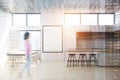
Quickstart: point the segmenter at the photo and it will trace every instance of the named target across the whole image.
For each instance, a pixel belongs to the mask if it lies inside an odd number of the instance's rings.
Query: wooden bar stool
[[[70,54],[68,55],[67,66],[73,66],[71,65],[75,66],[76,65],[77,67],[77,63],[76,54]]]
[[[79,54],[78,61],[78,67],[80,62],[81,62],[81,66],[85,64],[86,61],[87,63],[87,58],[86,54]]]
[[[97,64],[97,61],[96,54],[89,54],[89,65],[93,64],[91,63],[93,62]],[[93,59],[93,60],[92,61],[92,59]]]

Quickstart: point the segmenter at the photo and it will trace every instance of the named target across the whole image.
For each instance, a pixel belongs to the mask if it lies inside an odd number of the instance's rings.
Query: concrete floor
[[[105,67],[89,66],[84,66],[72,67],[68,67],[66,66],[66,62],[62,61],[54,61],[44,60],[46,61],[41,61],[36,64],[32,64],[31,72],[32,76],[28,76],[25,72],[20,78],[19,73],[21,69],[21,66],[15,67],[6,67],[0,68],[0,80],[120,80],[120,67]]]

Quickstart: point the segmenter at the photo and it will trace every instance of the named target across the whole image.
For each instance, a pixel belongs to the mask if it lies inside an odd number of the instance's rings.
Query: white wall
[[[1,38],[0,40],[2,40],[3,35],[7,27],[9,26],[11,27],[9,32],[9,36],[7,40],[8,43],[6,43],[8,47],[6,47],[9,51],[12,50],[17,49],[15,50],[19,50],[20,48],[20,30],[28,30],[26,29],[33,30],[42,30],[42,25],[62,25],[63,27],[63,50],[65,51],[69,49],[75,49],[76,47],[76,32],[83,31],[88,31],[89,33],[90,29],[90,26],[64,26],[64,12],[58,13],[41,13],[41,26],[37,27],[21,27],[11,26],[12,18],[11,14],[9,14],[1,12],[0,15],[0,38]],[[52,58],[56,57],[57,60],[59,58],[58,55],[62,57],[63,60],[64,55],[59,54],[57,55],[53,54],[53,56],[51,53],[51,57],[54,57]],[[43,58],[46,58],[47,55],[47,58],[50,57],[50,55],[45,54],[44,53]],[[41,42],[42,44],[42,41]]]
[[[63,27],[63,50],[72,49],[74,48],[75,50],[76,46],[76,32],[74,31],[75,29],[75,27],[67,27],[67,29],[65,25],[64,27],[64,13],[60,12],[62,13],[41,13],[41,21],[42,19],[41,24],[44,25],[62,25]]]
[[[41,25],[60,25],[63,26],[64,29],[63,23],[64,25],[64,13],[60,12],[62,13],[41,13]],[[42,55],[42,59],[47,60],[63,60],[64,59],[64,55],[62,54],[58,54],[54,53],[56,54],[52,53],[50,53],[46,54],[48,53],[43,53]],[[64,40],[64,35],[63,38]],[[42,27],[43,27],[44,26],[42,26]],[[63,34],[64,34],[64,33],[63,32]],[[64,41],[63,42],[64,44]],[[63,48],[64,50],[64,47]]]
[[[64,39],[65,43],[64,49],[67,50],[72,49],[76,49],[76,33],[75,26],[64,26],[65,32],[64,30],[65,41]]]

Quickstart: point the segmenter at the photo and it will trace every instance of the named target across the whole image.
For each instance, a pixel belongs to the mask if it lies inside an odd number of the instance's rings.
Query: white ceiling
[[[114,12],[118,10],[120,10],[120,0],[0,0],[0,10],[5,11],[3,12],[19,13],[34,13],[49,12],[61,12],[61,11],[65,13],[94,13],[109,12],[107,13],[112,12]]]

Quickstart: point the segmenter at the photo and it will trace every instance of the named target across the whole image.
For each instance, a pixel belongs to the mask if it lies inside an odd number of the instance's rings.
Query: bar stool
[[[93,62],[97,64],[97,61],[96,54],[89,54],[89,65],[93,64],[91,63]],[[93,57],[93,61],[92,59]]]
[[[70,54],[68,55],[67,66],[71,65],[69,66],[72,66],[72,63],[74,67],[76,63],[76,67],[77,65],[77,63],[76,54]]]
[[[86,54],[79,54],[78,61],[78,67],[80,62],[81,62],[81,66],[84,65],[85,62],[87,62],[87,58]]]

